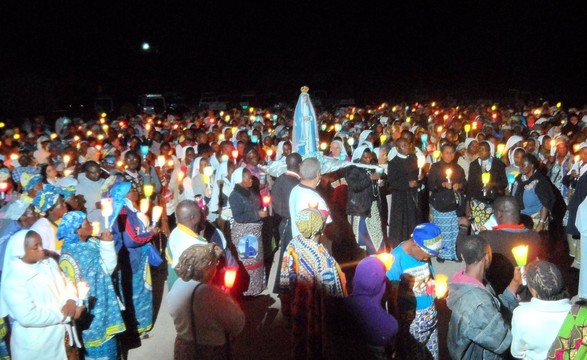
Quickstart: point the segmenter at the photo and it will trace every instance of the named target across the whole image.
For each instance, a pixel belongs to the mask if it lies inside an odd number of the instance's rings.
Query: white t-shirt
[[[300,233],[295,223],[295,215],[301,211],[311,207],[310,204],[317,204],[319,210],[328,212],[328,216],[326,220],[327,224],[332,222],[332,219],[330,215],[330,211],[324,199],[313,189],[302,184],[298,184],[291,190],[289,201],[289,208],[291,217],[292,237],[297,237]]]

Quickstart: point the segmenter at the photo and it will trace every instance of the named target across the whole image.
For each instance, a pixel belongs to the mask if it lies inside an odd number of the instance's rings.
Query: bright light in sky
[[[150,50],[150,44],[146,42],[145,41],[142,45],[142,50],[146,51]]]

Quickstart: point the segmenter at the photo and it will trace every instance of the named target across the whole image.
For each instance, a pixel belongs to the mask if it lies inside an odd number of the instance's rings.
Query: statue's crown
[[[301,92],[304,93],[308,93],[309,89],[310,88],[306,86],[302,86],[304,87],[301,87]]]

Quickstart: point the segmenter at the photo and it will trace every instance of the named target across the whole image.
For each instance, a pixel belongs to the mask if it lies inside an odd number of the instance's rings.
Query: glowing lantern
[[[149,209],[149,199],[145,198],[140,200],[140,212],[144,213],[142,214],[147,214],[147,213]]]
[[[433,158],[437,160],[439,159],[441,154],[440,150],[435,150],[433,153]]]
[[[381,135],[380,136],[380,143],[382,143],[382,144],[386,142],[387,138],[388,137],[384,134],[383,134]]]
[[[323,142],[320,145],[320,149],[323,151],[325,151],[327,148],[328,147],[327,143]]]
[[[67,167],[71,159],[71,156],[67,154],[63,156],[64,165]]]
[[[437,127],[437,131],[439,134],[443,132],[443,127],[444,126],[440,125]]]
[[[53,140],[57,139],[58,135],[56,133],[52,133],[50,136],[51,140]]]

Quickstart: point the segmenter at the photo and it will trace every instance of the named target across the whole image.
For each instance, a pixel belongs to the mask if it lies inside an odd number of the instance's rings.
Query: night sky
[[[586,8],[563,7],[555,1],[546,4],[520,4],[516,0],[504,3],[470,1],[466,3],[436,2],[432,4],[392,1],[356,1],[350,6],[337,2],[303,1],[237,2],[215,1],[162,1],[157,3],[136,1],[88,2],[55,5],[55,1],[11,7],[2,3],[0,67],[0,88],[2,97],[12,96],[6,85],[36,82],[50,83],[59,101],[95,96],[98,91],[124,98],[131,98],[143,92],[181,91],[190,98],[197,98],[202,91],[235,92],[254,89],[258,92],[276,91],[293,98],[302,84],[334,94],[362,94],[366,98],[408,98],[420,95],[443,97],[501,97],[511,88],[526,91],[535,96],[578,98],[587,95],[587,77]],[[152,45],[149,52],[141,51],[141,44],[146,41]]]

